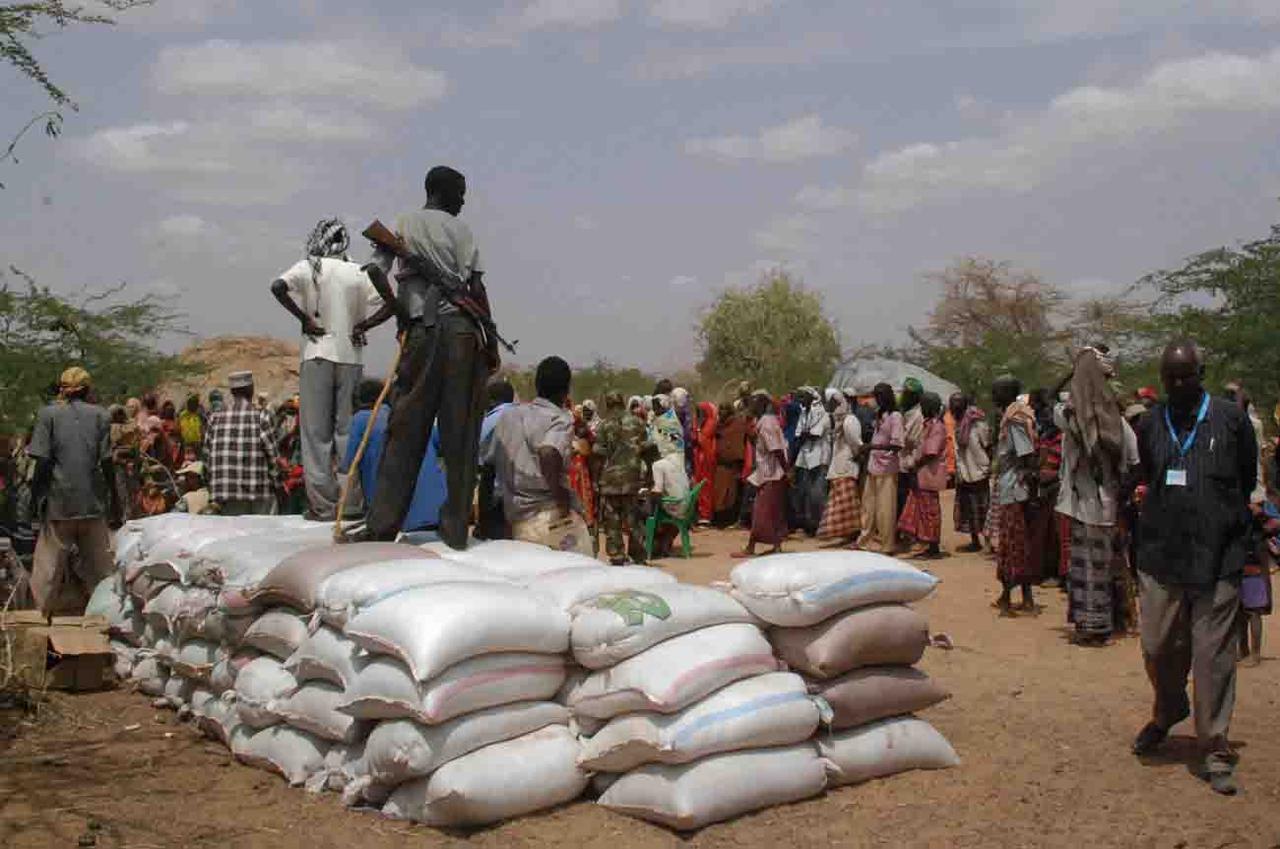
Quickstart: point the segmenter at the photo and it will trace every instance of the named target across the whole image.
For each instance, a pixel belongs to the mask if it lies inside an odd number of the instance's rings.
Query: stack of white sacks
[[[823,765],[809,740],[820,724],[820,710],[797,675],[783,672],[754,616],[730,596],[712,588],[670,584],[598,597],[575,612],[572,640],[575,659],[590,672],[568,692],[568,703],[586,732],[580,763],[604,777],[600,805],[674,828],[693,829],[749,811],[822,793],[826,783]]]
[[[581,796],[594,774],[601,805],[675,828],[694,828],[756,809],[818,795],[828,785],[956,762],[949,745],[923,721],[896,718],[946,696],[911,666],[923,650],[928,631],[919,615],[902,605],[931,592],[934,579],[895,560],[862,554],[783,555],[752,561],[733,571],[731,592],[682,584],[655,568],[603,566],[591,558],[509,541],[476,544],[464,551],[396,544],[330,545],[330,527],[287,517],[240,518],[165,516],[128,523],[117,538],[118,572],[97,588],[89,611],[107,616],[119,674],[161,704],[192,714],[204,732],[228,745],[238,760],[282,774],[290,783],[342,792],[344,802],[437,826],[477,826],[553,807]]]
[[[906,605],[930,595],[938,582],[933,576],[892,558],[869,552],[818,552],[764,557],[740,565],[731,573],[731,594],[769,626],[773,647],[785,665],[803,674],[809,690],[827,706],[829,730],[818,733],[817,744],[833,786],[858,783],[912,769],[939,769],[960,763],[950,744],[930,724],[911,715],[949,698],[948,692],[914,667],[930,642],[926,618]]]

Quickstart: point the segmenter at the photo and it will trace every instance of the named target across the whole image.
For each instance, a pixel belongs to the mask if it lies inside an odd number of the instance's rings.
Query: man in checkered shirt
[[[219,506],[221,515],[262,515],[276,512],[276,491],[278,449],[269,413],[253,404],[254,386],[252,373],[246,371],[229,374],[231,401],[226,407],[212,415],[206,433],[205,447],[213,501]]]

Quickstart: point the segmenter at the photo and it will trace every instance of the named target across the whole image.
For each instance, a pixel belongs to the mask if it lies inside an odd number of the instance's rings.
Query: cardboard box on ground
[[[11,664],[11,675],[17,680],[35,689],[51,689],[81,691],[101,689],[113,681],[113,657],[107,636],[108,620],[99,616],[55,616],[51,623],[37,611],[8,611],[0,615],[0,647],[5,661]]]

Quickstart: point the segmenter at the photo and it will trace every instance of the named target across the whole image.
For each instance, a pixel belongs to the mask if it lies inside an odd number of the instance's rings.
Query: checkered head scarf
[[[346,227],[339,218],[323,219],[315,225],[308,238],[305,249],[307,258],[311,264],[315,273],[319,273],[320,259],[328,257],[345,258],[349,247],[350,240]]]

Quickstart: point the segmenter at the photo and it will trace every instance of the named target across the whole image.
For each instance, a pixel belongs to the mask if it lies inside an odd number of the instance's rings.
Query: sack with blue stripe
[[[888,602],[909,603],[922,599],[933,591],[938,581],[935,577],[897,559],[872,552],[823,551],[772,555],[751,560],[736,567],[731,574],[731,594],[753,614],[769,624],[785,627],[806,627],[848,610],[871,604]]]
[[[813,736],[820,722],[820,701],[809,694],[805,681],[793,673],[769,673],[733,683],[673,715],[639,712],[616,717],[595,735],[585,740],[578,762],[581,767],[590,771],[626,772],[647,763],[681,764],[721,752],[799,743]]]

